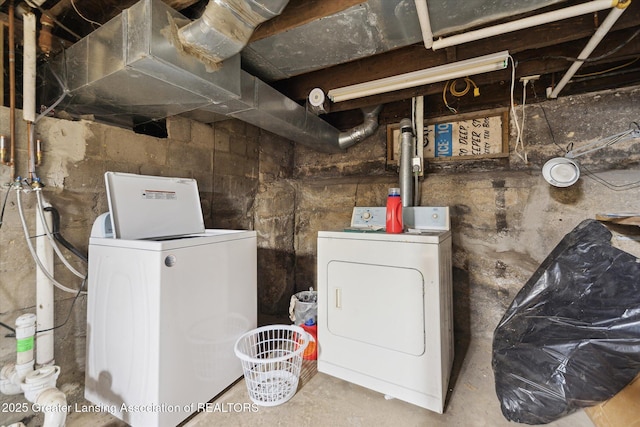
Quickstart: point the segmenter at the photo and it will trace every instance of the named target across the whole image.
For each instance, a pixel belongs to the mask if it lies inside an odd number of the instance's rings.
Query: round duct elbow
[[[364,119],[363,123],[347,131],[339,133],[338,144],[341,149],[346,149],[360,142],[375,132],[378,127],[378,118],[379,114],[382,109],[382,104],[374,107],[362,108]]]

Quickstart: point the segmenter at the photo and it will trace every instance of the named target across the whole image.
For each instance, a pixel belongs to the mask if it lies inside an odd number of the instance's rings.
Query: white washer
[[[133,426],[175,426],[242,376],[242,368],[233,351],[234,343],[239,336],[257,326],[256,255],[256,231],[204,230],[197,186],[190,180],[107,173],[107,182],[111,221],[102,216],[97,220],[89,245],[89,260],[85,397],[99,407]],[[150,231],[163,238],[137,237]],[[129,234],[129,238],[108,237],[111,230],[116,237]],[[175,235],[195,230],[200,232]]]
[[[454,354],[452,300],[451,237],[450,230],[438,231],[423,231],[419,234],[387,234],[383,232],[342,232],[320,231],[318,235],[318,370],[322,372],[439,413],[443,412]]]

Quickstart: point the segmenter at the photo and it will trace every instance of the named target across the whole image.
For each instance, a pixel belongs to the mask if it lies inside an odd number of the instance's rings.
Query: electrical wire
[[[566,154],[570,149],[568,146],[565,150],[565,148],[561,147],[557,142],[552,128],[548,118],[545,110],[540,103],[538,106],[541,110],[542,111],[549,130],[552,141],[559,149],[563,151],[563,154]]]
[[[67,268],[70,271],[79,278],[84,279],[86,278],[86,274],[77,271],[66,259],[62,253],[51,233],[49,229],[48,223],[44,215],[44,204],[42,199],[41,190],[40,188],[34,190],[36,194],[37,202],[37,208],[38,214],[46,235],[49,241],[51,246],[58,257],[63,263]]]
[[[55,78],[62,89],[62,93],[58,99],[50,106],[46,109],[39,115],[35,118],[34,124],[47,115],[70,93],[70,91],[67,86],[63,83],[61,79],[54,70],[50,68],[51,73]],[[62,50],[63,59],[62,63],[64,64],[65,74],[66,76],[66,50]]]
[[[640,56],[624,64],[604,70],[596,72],[589,73],[583,74],[577,74],[572,77],[578,78],[595,76],[600,75],[601,75],[627,67],[633,64],[639,60],[640,60]]]
[[[452,107],[448,104],[447,96],[447,92],[450,92],[453,96],[460,97],[465,96],[473,86],[474,90],[474,98],[480,95],[479,89],[475,82],[469,77],[466,77],[462,79],[456,79],[447,81],[444,86],[442,95],[443,101],[445,105],[452,113],[457,114],[458,110]],[[466,84],[463,90],[459,91],[456,88],[456,84],[459,80],[463,80]]]
[[[520,127],[520,132],[517,137],[515,145],[514,152],[527,163],[528,161],[527,153],[526,153],[524,145],[524,138],[525,122],[526,114],[525,110],[526,102],[526,88],[529,80],[525,80],[523,83],[522,108],[521,106],[522,112],[522,121]],[[521,147],[522,151],[522,156],[518,151],[518,147]]]
[[[638,29],[627,39],[620,44],[614,48],[608,51],[603,54],[596,57],[592,57],[581,59],[574,57],[558,55],[544,55],[546,56],[528,58],[519,60],[520,62],[524,62],[537,60],[556,59],[561,59],[572,62],[576,62],[587,63],[596,62],[600,60],[604,59],[612,55],[617,52],[632,41],[636,37],[640,34],[640,29]]]
[[[625,191],[640,187],[640,181],[617,185],[610,182],[598,176],[584,165],[580,163],[580,168],[586,171],[586,176],[592,179],[598,183],[614,191]],[[557,143],[553,130],[547,116],[545,109],[540,105],[538,105],[542,112],[549,130],[553,143],[565,154],[571,150],[573,143],[569,144],[567,148],[565,149]],[[631,122],[637,127],[640,131],[640,124],[637,122]]]
[[[528,163],[528,159],[526,151],[524,151],[524,145],[523,148],[523,153],[518,152],[518,147],[521,143],[522,140],[523,130],[520,126],[515,108],[514,93],[515,88],[516,72],[516,64],[514,59],[510,54],[507,58],[511,61],[512,67],[512,77],[510,93],[511,112],[516,127],[517,133],[517,137],[514,152],[516,155],[526,163]],[[523,112],[524,115],[524,109]]]
[[[0,326],[5,328],[11,331],[15,336],[15,329],[6,324],[2,322],[0,322]]]
[[[25,0],[26,3],[31,7],[36,9],[53,21],[58,26],[66,31],[71,35],[77,39],[75,40],[80,40],[82,37],[70,29],[61,22],[55,17],[50,14],[39,6],[31,3],[30,0]]]
[[[102,24],[87,18],[78,10],[75,4],[75,0],[71,0],[71,4],[76,13],[83,19],[88,22],[96,25],[101,28]]]
[[[86,286],[86,280],[83,280],[80,288],[77,292],[72,301],[71,306],[63,323],[60,324],[47,329],[41,330],[37,330],[35,334],[41,333],[48,332],[59,328],[65,326],[68,322],[70,318],[73,311],[74,306],[79,296],[86,293],[86,291],[83,291]]]
[[[57,209],[52,206],[44,207],[44,212],[50,212],[52,216],[52,234],[55,239],[67,249],[77,257],[87,264],[88,261],[88,256],[81,252],[64,238],[60,232],[60,215]]]
[[[579,167],[587,172],[586,176],[592,179],[598,183],[604,186],[613,191],[626,191],[640,187],[640,180],[634,182],[623,184],[618,185],[610,182],[598,176],[593,172],[591,171],[585,166],[582,163]]]
[[[10,186],[7,190],[7,192],[5,195],[4,201],[2,205],[2,208],[0,214],[0,228],[2,227],[5,210],[8,198],[11,189]]]

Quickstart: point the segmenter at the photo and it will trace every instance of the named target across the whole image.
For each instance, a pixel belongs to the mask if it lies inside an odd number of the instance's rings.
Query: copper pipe
[[[10,179],[12,183],[15,179],[15,115],[16,109],[15,100],[16,96],[15,61],[15,12],[14,1],[10,0],[9,7],[9,53],[10,95],[10,159],[8,164],[11,168]]]
[[[42,158],[43,154],[42,149],[42,142],[39,138],[36,141],[36,157],[35,166],[40,166],[42,162]]]

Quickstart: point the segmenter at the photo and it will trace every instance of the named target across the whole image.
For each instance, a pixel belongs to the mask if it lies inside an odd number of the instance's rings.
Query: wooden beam
[[[258,27],[248,42],[251,43],[305,24],[336,13],[351,7],[366,2],[363,0],[291,0],[281,14],[268,21],[265,22]],[[339,37],[343,35],[335,35]]]
[[[425,49],[421,43],[359,60],[284,80],[274,83],[274,87],[293,99],[303,100],[313,88],[319,87],[326,91],[335,88],[377,79],[436,66],[447,62],[447,53],[443,51],[433,51]],[[595,30],[594,15],[587,15],[490,38],[457,46],[455,53],[458,61],[508,49],[512,55],[528,50],[545,48],[560,43],[574,42],[591,36]],[[640,22],[640,3],[635,1],[614,26],[613,31],[634,27]],[[335,108],[344,109],[339,106]]]

